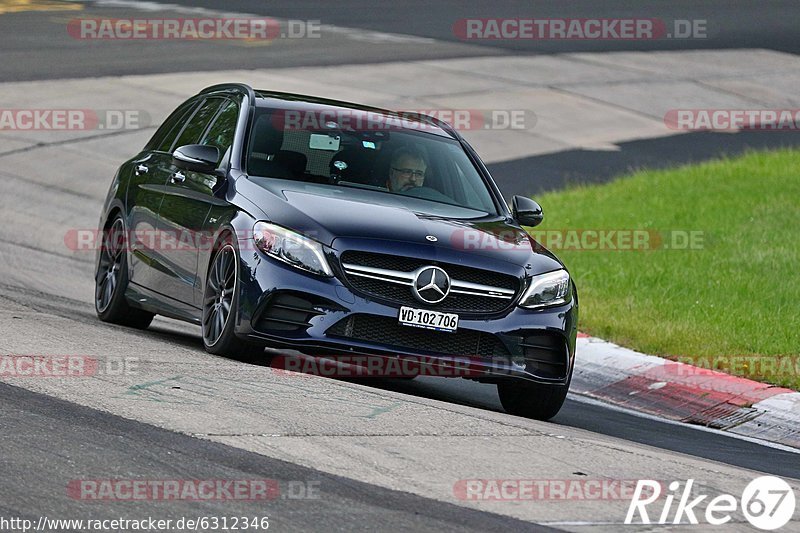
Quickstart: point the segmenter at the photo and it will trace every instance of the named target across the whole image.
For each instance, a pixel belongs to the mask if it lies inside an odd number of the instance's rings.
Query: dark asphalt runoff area
[[[733,157],[750,151],[774,149],[800,146],[800,131],[740,131],[736,133],[696,132],[671,136],[617,143],[618,151],[569,150],[486,165],[493,177],[507,197],[513,194],[530,196],[571,186],[605,183],[619,176],[645,169],[663,169],[682,165],[693,164],[717,158]]]
[[[0,17],[0,50],[4,55],[0,67],[0,81],[12,81],[170,72],[348,64],[491,55],[618,51],[762,48],[800,54],[800,41],[797,37],[798,4],[792,1],[732,2],[727,1],[611,2],[592,0],[569,4],[554,0],[532,2],[504,0],[484,2],[401,0],[377,4],[354,0],[327,2],[303,0],[288,2],[264,2],[256,0],[198,1],[145,2],[145,4],[163,4],[292,20],[311,21],[354,30],[348,33],[321,30],[317,39],[277,39],[266,43],[146,41],[86,41],[70,37],[66,25],[75,18],[146,17],[150,10],[113,7],[114,2],[82,2],[83,10],[52,12],[25,11]],[[636,40],[461,40],[452,29],[457,20],[467,18],[647,18],[665,20],[706,20],[705,38]],[[159,16],[192,16],[185,12],[164,11]]]
[[[320,19],[325,23],[374,31],[398,33],[449,41],[460,41],[452,29],[458,19],[493,18],[645,18],[662,20],[669,25],[674,20],[706,20],[706,37],[697,39],[611,40],[565,40],[561,41],[511,40],[483,40],[480,45],[517,53],[552,53],[633,50],[722,49],[729,48],[765,48],[795,53],[800,51],[800,41],[797,37],[798,4],[790,0],[772,1],[679,0],[666,2],[650,1],[646,2],[589,0],[567,3],[558,0],[532,1],[499,0],[488,2],[467,2],[460,0],[441,0],[433,2],[402,0],[369,4],[356,0],[323,3],[305,0],[282,3],[253,0],[229,0],[224,3],[226,10],[290,19]],[[212,0],[178,0],[172,3],[220,9],[220,3]]]

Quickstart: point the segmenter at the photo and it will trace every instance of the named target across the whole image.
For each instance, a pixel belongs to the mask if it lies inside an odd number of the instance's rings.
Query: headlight
[[[530,285],[520,301],[519,305],[524,308],[533,309],[563,304],[571,300],[571,287],[569,275],[564,269],[532,277]]]
[[[315,241],[290,230],[265,222],[257,222],[254,226],[254,240],[258,249],[274,258],[296,267],[318,275],[329,277],[333,274],[324,256],[322,245]]]

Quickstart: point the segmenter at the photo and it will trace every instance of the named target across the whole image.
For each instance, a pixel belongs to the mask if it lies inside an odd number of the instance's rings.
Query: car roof
[[[415,111],[397,111],[354,103],[312,96],[277,91],[261,90],[255,89],[255,103],[257,107],[315,113],[326,111],[333,112],[335,117],[346,114],[349,119],[379,127],[381,123],[390,124],[392,129],[406,129],[412,131],[422,131],[457,140],[458,137],[449,125],[437,119]]]
[[[391,128],[421,131],[457,140],[462,140],[460,136],[451,125],[434,117],[415,111],[397,111],[337,100],[285,92],[266,90],[255,90],[245,83],[224,83],[207,87],[199,92],[198,96],[211,94],[236,92],[246,95],[253,106],[258,107],[297,111],[321,112],[325,111],[337,113],[350,113],[349,119],[369,120],[370,113],[375,120],[392,120]]]

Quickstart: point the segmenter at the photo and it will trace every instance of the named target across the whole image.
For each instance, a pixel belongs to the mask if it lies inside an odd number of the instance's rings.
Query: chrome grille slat
[[[349,264],[344,263],[343,266],[347,274],[365,277],[405,285],[412,285],[414,280],[414,272],[406,272]]]
[[[508,298],[513,298],[515,291],[510,289],[506,289],[498,287],[473,283],[452,278],[451,283],[454,292],[461,292],[467,294],[472,294],[465,291],[476,291],[479,295],[488,296],[496,296]],[[455,288],[460,289],[459,291],[454,291]]]
[[[473,296],[477,296],[490,298],[503,299],[508,300],[513,298],[513,294],[511,295],[494,294],[483,292],[477,292],[465,290],[451,288],[451,293],[468,295]]]

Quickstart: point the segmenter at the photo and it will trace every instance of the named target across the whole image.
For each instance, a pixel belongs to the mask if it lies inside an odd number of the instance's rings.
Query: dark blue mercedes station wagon
[[[156,314],[200,324],[205,348],[213,354],[267,358],[264,347],[291,348],[320,358],[340,353],[399,359],[424,356],[430,362],[467,358],[473,371],[468,378],[496,385],[503,407],[512,414],[542,419],[554,417],[565,400],[574,366],[578,308],[576,288],[562,262],[528,235],[522,226],[535,226],[542,221],[542,210],[534,200],[516,195],[510,209],[478,155],[455,129],[435,118],[292,94],[255,90],[241,83],[211,86],[177,107],[142,150],[118,169],[100,217],[103,242],[97,257],[95,304],[100,320],[146,329]]]

